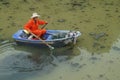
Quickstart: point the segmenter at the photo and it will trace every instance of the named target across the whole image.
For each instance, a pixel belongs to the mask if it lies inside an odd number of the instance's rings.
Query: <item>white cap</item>
[[[40,17],[41,16],[36,13],[33,13],[31,17],[32,18],[36,17]]]

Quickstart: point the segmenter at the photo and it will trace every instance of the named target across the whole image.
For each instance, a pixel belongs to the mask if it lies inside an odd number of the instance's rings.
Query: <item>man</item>
[[[35,34],[36,36],[41,37],[46,33],[46,29],[43,29],[39,28],[39,25],[46,25],[48,23],[46,21],[42,20],[39,19],[40,15],[36,14],[38,13],[33,13],[30,20],[24,25],[24,29],[31,33]]]

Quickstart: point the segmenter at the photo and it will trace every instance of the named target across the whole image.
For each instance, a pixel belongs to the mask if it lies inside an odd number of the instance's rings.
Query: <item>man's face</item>
[[[34,20],[37,20],[38,18],[39,17],[34,17]]]

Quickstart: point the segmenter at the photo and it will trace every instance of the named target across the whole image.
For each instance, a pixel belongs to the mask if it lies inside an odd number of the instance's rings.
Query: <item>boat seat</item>
[[[21,38],[23,38],[27,39],[30,35],[31,34],[26,34],[23,30],[22,33],[20,35]]]

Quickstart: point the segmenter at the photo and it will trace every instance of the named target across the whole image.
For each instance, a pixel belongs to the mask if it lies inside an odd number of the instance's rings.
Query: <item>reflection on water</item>
[[[119,73],[120,75],[119,65],[120,67],[120,39],[117,41],[111,46],[112,42],[117,38],[120,33],[119,29],[120,21],[120,13],[119,15],[120,9],[119,10],[120,6],[119,7],[120,0],[13,0],[15,1],[9,0],[0,0],[0,15],[2,16],[0,20],[1,24],[0,29],[0,43],[3,41],[0,45],[0,80],[119,80],[120,78]],[[62,29],[77,30],[81,31],[83,35],[79,38],[79,42],[75,45],[74,49],[71,47],[59,48],[55,48],[55,50],[51,52],[49,49],[42,49],[31,47],[29,47],[14,45],[14,43],[9,43],[9,40],[13,39],[11,37],[17,30],[21,29],[26,22],[30,17],[33,12],[37,12],[40,13],[42,19],[43,19],[49,22],[48,29]],[[108,52],[106,53],[101,53],[103,52]],[[76,56],[75,57],[76,54],[80,54]],[[32,4],[34,3],[35,5]],[[99,53],[94,53],[97,52]]]
[[[72,79],[81,80],[116,80],[120,79],[119,75],[120,73],[119,69],[120,63],[120,39],[118,39],[113,45],[110,50],[109,53],[99,54],[95,54],[91,53],[86,50],[79,47],[75,50],[78,50],[80,54],[81,55],[74,56],[69,53],[71,52],[72,54],[72,49],[69,47],[61,48],[57,49],[57,48],[53,51],[51,51],[47,49],[42,49],[30,47],[20,46],[15,45],[12,43],[8,43],[1,46],[0,47],[0,80],[10,80],[8,79],[15,80],[38,80],[74,80]],[[72,58],[68,58],[71,56],[73,56]]]
[[[42,75],[50,73],[54,70],[55,67],[57,67],[59,62],[62,62],[67,60],[68,58],[69,57],[64,55],[67,53],[69,53],[72,51],[65,48],[69,51],[65,51],[65,50],[66,49],[61,49],[64,50],[64,52],[60,52],[59,50],[62,50],[56,48],[56,50],[52,51],[47,48],[48,49],[42,48],[43,49],[36,47],[21,46],[14,44],[16,43],[6,43],[2,45],[1,44],[0,49],[0,78],[2,80],[8,80],[9,78],[13,80],[15,80],[17,79],[12,76],[16,76],[18,78],[22,78],[20,77],[22,76],[26,76],[27,77],[33,75],[31,76],[35,75],[34,76],[38,73],[40,73],[40,75]],[[26,75],[24,75],[24,73],[29,73]],[[63,55],[61,56],[60,56],[57,58],[58,55]],[[24,80],[23,78],[20,80]],[[20,76],[18,76],[18,75],[22,75]]]

